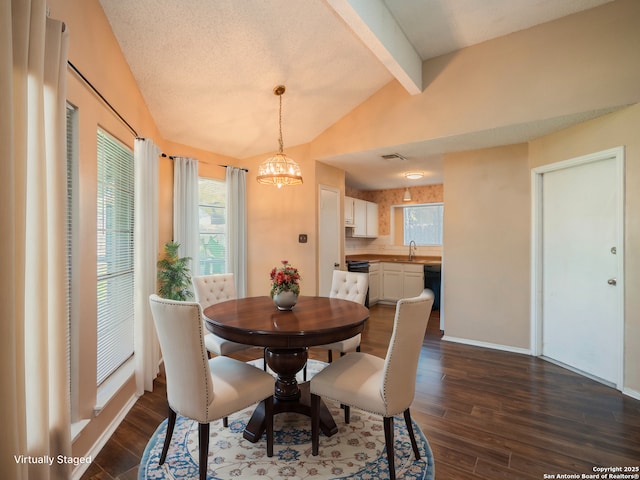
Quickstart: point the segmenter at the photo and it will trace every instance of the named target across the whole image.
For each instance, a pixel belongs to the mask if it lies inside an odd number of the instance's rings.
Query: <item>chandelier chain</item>
[[[280,93],[279,98],[279,153],[283,153],[283,145],[282,124],[282,96]]]

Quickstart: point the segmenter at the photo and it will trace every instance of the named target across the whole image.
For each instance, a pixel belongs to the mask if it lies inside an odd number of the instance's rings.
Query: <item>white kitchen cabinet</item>
[[[353,237],[375,238],[378,234],[378,205],[374,203],[359,199],[354,199],[354,222]]]
[[[424,266],[421,264],[413,265],[407,264],[403,264],[403,294],[404,298],[411,298],[420,295],[424,289]]]
[[[373,305],[380,300],[380,285],[381,279],[380,272],[380,265],[377,263],[371,263],[369,267],[369,306]]]
[[[358,199],[354,199],[354,222],[353,237],[366,237],[367,230],[366,201]]]
[[[423,264],[390,263],[382,262],[381,264],[382,277],[380,297],[380,301],[395,302],[400,299],[414,297],[420,294],[424,288],[424,279]]]
[[[403,297],[403,274],[402,265],[398,263],[381,263],[382,271],[382,285],[381,300],[391,301],[395,302]]]
[[[354,203],[355,199],[351,197],[345,196],[344,199],[344,218],[345,226],[353,227],[355,223],[354,214]]]
[[[378,204],[371,202],[366,202],[366,236],[372,238],[376,238],[378,235]]]

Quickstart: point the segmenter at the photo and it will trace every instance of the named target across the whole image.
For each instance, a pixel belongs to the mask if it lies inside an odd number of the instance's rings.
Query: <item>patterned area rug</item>
[[[260,478],[265,479],[389,479],[382,421],[381,417],[352,408],[350,425],[345,425],[343,411],[332,401],[324,400],[337,423],[339,432],[331,437],[320,435],[320,451],[317,457],[311,456],[311,442],[310,421],[308,417],[292,413],[282,413],[274,416],[274,457],[266,457],[266,441],[264,437],[255,444],[244,439],[242,433],[255,407],[248,408],[229,417],[229,428],[224,428],[221,420],[211,423],[208,468],[208,479]],[[146,446],[139,470],[139,479],[192,479],[198,477],[198,432],[197,423],[182,417],[178,416],[166,462],[162,467],[158,463],[166,431],[167,421],[162,422]],[[427,440],[418,425],[413,421],[413,426],[422,459],[415,461],[403,416],[394,417],[395,458],[397,478],[434,480],[433,456]],[[323,367],[324,363],[311,360],[308,367],[309,377]]]

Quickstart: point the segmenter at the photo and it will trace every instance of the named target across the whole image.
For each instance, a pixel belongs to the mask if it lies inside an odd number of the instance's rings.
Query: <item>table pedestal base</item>
[[[295,375],[305,366],[308,356],[308,348],[282,349],[274,349],[268,348],[266,356],[268,365],[278,376],[275,383],[274,402],[274,414],[286,412],[293,412],[311,417],[309,382],[298,385]],[[264,402],[261,402],[254,412],[243,434],[244,438],[253,443],[258,442],[265,430],[265,411]],[[328,437],[338,432],[337,426],[331,414],[325,404],[321,400],[320,411],[320,429]]]
[[[299,401],[281,401],[274,398],[274,415],[279,413],[288,412],[294,412],[311,417],[309,382],[300,385],[301,397]],[[250,442],[255,443],[259,441],[265,430],[265,409],[264,402],[260,402],[254,412],[243,433],[243,437]],[[320,411],[320,429],[325,436],[329,437],[338,432],[337,426],[329,410],[321,400]]]

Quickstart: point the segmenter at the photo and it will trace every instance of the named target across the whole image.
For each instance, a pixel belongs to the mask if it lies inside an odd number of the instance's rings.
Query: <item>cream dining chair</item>
[[[319,409],[321,397],[330,398],[344,405],[345,423],[349,424],[350,406],[383,416],[383,420],[390,478],[395,480],[395,471],[393,427],[393,416],[403,413],[416,459],[420,456],[412,426],[409,408],[414,398],[417,367],[421,348],[434,299],[434,293],[426,288],[419,297],[399,300],[396,307],[393,331],[385,359],[364,353],[352,353],[336,360],[314,376],[310,381],[312,428],[312,455],[319,455]]]
[[[195,300],[201,307],[202,311],[211,305],[228,300],[237,298],[233,273],[226,273],[224,274],[215,274],[192,277],[192,283],[194,291]],[[219,356],[225,356],[235,352],[251,348],[253,346],[234,342],[227,340],[205,330],[204,342],[207,351]]]
[[[369,277],[368,273],[358,272],[351,272],[339,270],[334,270],[333,272],[331,289],[329,295],[330,298],[336,298],[348,300],[364,305],[365,303],[368,290],[368,283]],[[315,348],[328,349],[328,362],[331,363],[333,359],[332,351],[339,351],[341,356],[345,355],[347,352],[360,351],[361,334],[357,334],[356,336],[340,341],[329,344],[320,345]],[[305,364],[303,371],[303,380],[307,380],[307,368]]]
[[[166,377],[167,398],[169,406],[167,431],[159,463],[163,464],[166,458],[176,420],[178,414],[198,422],[199,426],[199,471],[201,480],[206,480],[210,423],[265,399],[266,440],[268,457],[273,456],[273,404],[274,380],[272,376],[258,368],[237,360],[222,356],[209,359],[203,341],[203,324],[200,307],[196,302],[181,302],[164,299],[154,294],[150,296],[149,301],[163,357]]]
[[[338,270],[334,270],[332,280],[332,284],[329,297],[349,300],[364,305],[366,299],[369,283],[369,277],[368,273],[358,272],[351,272]],[[320,348],[328,349],[328,362],[332,363],[332,351],[336,351],[340,352],[341,356],[348,352],[356,351],[360,351],[361,333],[355,336],[345,340],[329,344],[321,345]]]

